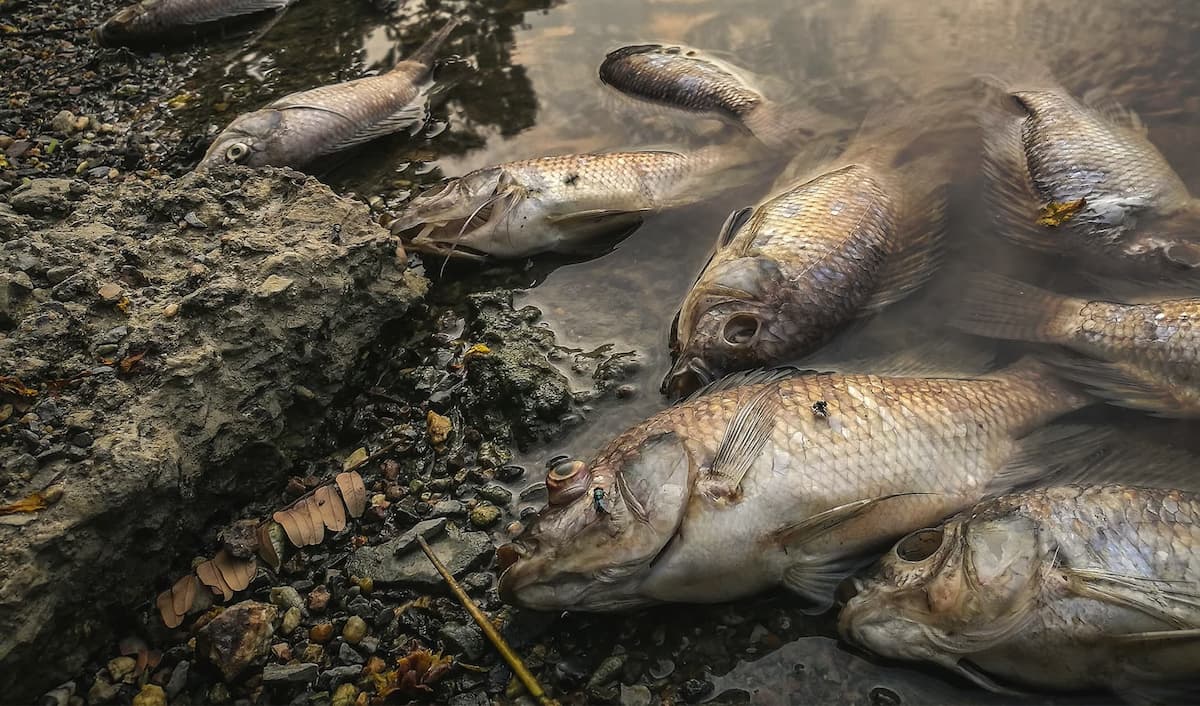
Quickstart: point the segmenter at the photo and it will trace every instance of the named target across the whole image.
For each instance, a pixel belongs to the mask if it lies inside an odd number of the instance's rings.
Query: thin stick
[[[425,539],[418,534],[417,542],[460,602],[475,621],[533,698],[544,706],[557,706],[557,702],[546,694],[534,676],[528,670],[518,655],[513,651],[484,614],[476,605],[439,559],[435,555]]]

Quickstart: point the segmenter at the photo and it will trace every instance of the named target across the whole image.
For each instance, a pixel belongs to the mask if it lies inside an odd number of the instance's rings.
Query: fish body
[[[295,0],[143,0],[135,4],[124,7],[105,21],[96,29],[95,36],[98,42],[105,46],[117,46],[165,39],[182,31],[190,31],[230,18],[284,9]]]
[[[993,209],[1006,236],[1037,249],[1069,254],[1082,249],[1104,264],[1124,263],[1157,270],[1189,270],[1200,265],[1200,207],[1133,115],[1115,106],[1104,111],[1076,100],[1049,78],[1007,83],[1003,88],[1013,107],[996,106],[984,113],[985,167],[990,183]]]
[[[1200,498],[1192,492],[1113,485],[1070,485],[1033,490],[989,499],[933,528],[920,530],[899,541],[841,613],[838,629],[846,640],[888,657],[935,662],[993,689],[999,687],[988,678],[995,675],[1024,685],[1065,690],[1102,688],[1135,689],[1139,685],[1200,675]]]
[[[683,301],[671,340],[676,364],[663,382],[663,392],[677,398],[729,372],[792,362],[814,351],[845,325],[915,291],[937,268],[943,223],[943,200],[936,177],[926,164],[895,168],[887,152],[861,147],[789,183],[754,208],[732,215],[720,234],[716,251]]]
[[[979,500],[990,487],[1006,487],[1041,472],[1033,462],[1048,437],[1044,425],[1057,416],[1088,404],[1088,400],[1055,380],[1037,364],[1023,362],[981,379],[962,379],[823,374],[723,387],[670,407],[620,435],[588,463],[577,462],[568,475],[552,469],[547,478],[551,502],[521,536],[501,549],[501,593],[509,602],[542,610],[608,611],[660,602],[715,602],[734,599],[783,583],[819,606],[829,606],[834,587],[851,569],[850,563],[862,553],[909,530],[922,527]],[[1074,441],[1064,438],[1045,445],[1058,457],[1067,455]]]
[[[577,154],[527,159],[484,168],[454,179],[414,198],[391,225],[394,232],[423,227],[412,240],[413,248],[451,255],[485,255],[501,258],[517,258],[545,252],[572,253],[586,248],[595,236],[634,228],[647,213],[699,201],[724,189],[740,185],[757,156],[754,151],[732,144],[690,151],[654,150]]]
[[[1200,417],[1200,297],[1180,298],[1131,304],[1064,296],[995,275],[983,275],[966,297],[963,308],[952,323],[962,330],[991,337],[1061,345],[1087,357],[1057,361],[1062,373],[1088,386],[1113,403],[1172,417]]]
[[[386,73],[291,94],[275,101],[261,109],[238,117],[214,140],[201,162],[201,166],[235,163],[253,167],[266,166],[305,167],[321,157],[345,150],[383,136],[421,125],[425,121],[427,80],[437,51],[458,22],[451,21],[437,32],[413,55]]]

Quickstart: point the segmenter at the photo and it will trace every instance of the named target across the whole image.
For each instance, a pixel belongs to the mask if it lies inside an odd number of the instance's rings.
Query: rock
[[[431,513],[437,517],[457,516],[461,516],[465,514],[465,506],[461,501],[455,500],[443,500],[434,504],[432,508]]]
[[[186,686],[189,674],[190,664],[189,660],[181,660],[173,670],[165,686],[165,691],[168,699],[173,699],[181,693]]]
[[[501,516],[501,510],[495,506],[488,503],[482,503],[477,505],[470,511],[469,516],[471,524],[478,528],[485,529],[494,526]]]
[[[334,626],[329,622],[323,622],[312,627],[309,632],[309,638],[313,643],[323,644],[331,640],[334,634]]]
[[[396,554],[400,554],[415,550],[420,551],[415,538],[419,536],[429,541],[443,532],[447,524],[446,518],[441,517],[419,522],[397,538],[389,541],[389,548]]]
[[[109,661],[106,667],[110,678],[113,683],[120,683],[125,681],[126,677],[131,676],[136,667],[136,661],[133,657],[125,656],[120,656]]]
[[[361,664],[365,662],[365,658],[348,644],[343,642],[340,646],[338,656],[339,660],[346,664]]]
[[[294,279],[283,277],[276,275],[269,275],[255,291],[255,295],[261,298],[268,298],[284,292],[294,284]]]
[[[616,654],[608,657],[599,664],[589,679],[586,685],[588,689],[593,689],[601,687],[616,679],[629,656],[626,654]]]
[[[358,675],[362,673],[364,667],[360,664],[350,664],[328,669],[322,672],[318,678],[317,683],[319,688],[327,689],[334,685],[344,682],[354,681]]]
[[[621,685],[620,690],[620,706],[650,706],[652,702],[652,695],[650,689],[643,685],[638,684],[636,685]]]
[[[89,704],[101,704],[109,702],[118,695],[120,689],[103,678],[97,677],[88,691],[87,697]]]
[[[52,689],[43,695],[40,701],[41,706],[67,706],[75,694],[76,684],[72,681],[68,681]]]
[[[231,555],[237,558],[247,559],[254,556],[258,548],[258,520],[244,519],[235,522],[221,530],[218,534],[218,538],[222,543],[224,549]],[[303,603],[295,607],[302,610]],[[291,606],[280,606],[286,608]]]
[[[512,499],[512,492],[506,488],[497,484],[488,484],[477,491],[478,497],[500,507],[508,506]]]
[[[132,706],[167,706],[167,697],[162,687],[152,684],[145,684],[138,693],[133,697]]]
[[[305,647],[300,656],[301,661],[306,662],[321,663],[325,655],[324,649],[322,645],[314,643],[308,643]]]
[[[281,632],[285,635],[289,635],[299,627],[302,616],[299,608],[292,606],[286,610],[281,622]]]
[[[330,706],[354,706],[358,693],[358,689],[352,684],[340,684],[331,696]]]
[[[325,609],[331,597],[329,590],[323,585],[319,585],[309,592],[307,604],[310,611],[321,612]]]
[[[438,636],[444,643],[447,651],[460,654],[470,660],[475,660],[483,654],[486,648],[486,643],[483,635],[479,628],[473,624],[467,624],[450,622],[443,625],[438,632]]]
[[[124,291],[121,285],[111,282],[101,285],[98,289],[97,293],[100,298],[108,302],[114,302],[120,299]]]
[[[263,683],[268,685],[283,684],[308,684],[316,681],[318,674],[318,665],[313,663],[297,663],[284,665],[269,664],[264,668],[262,676]]]
[[[271,587],[269,594],[269,600],[272,604],[285,609],[295,608],[303,613],[305,603],[297,590],[291,586]]]
[[[69,135],[76,131],[76,116],[68,110],[62,110],[50,121],[50,126],[53,131],[65,135]]]
[[[285,642],[280,642],[272,645],[271,648],[271,653],[279,662],[284,663],[290,662],[294,656],[291,646]]]
[[[365,621],[361,617],[354,615],[349,618],[343,628],[342,635],[345,640],[352,645],[356,645],[366,636],[367,630],[367,626]]]
[[[491,706],[491,701],[483,690],[475,690],[469,692],[457,694],[447,701],[447,706]]]
[[[93,183],[88,194],[73,194],[70,180],[34,179],[29,187],[6,195],[14,210],[33,214],[73,212],[69,220],[24,217],[16,235],[0,234],[0,273],[25,273],[45,297],[8,284],[0,289],[0,356],[4,371],[39,389],[72,370],[94,374],[54,395],[66,417],[94,411],[88,460],[74,461],[65,452],[34,471],[48,478],[60,476],[71,493],[23,528],[0,526],[0,628],[0,694],[15,702],[29,702],[82,668],[92,647],[115,640],[116,616],[152,598],[154,581],[179,558],[196,553],[216,508],[237,508],[282,489],[288,470],[311,445],[326,408],[358,374],[363,353],[373,348],[390,322],[400,320],[423,295],[428,281],[394,258],[394,237],[373,221],[364,204],[337,196],[317,181],[288,170],[230,168],[153,181],[130,174],[120,183]],[[129,328],[121,348],[146,356],[128,373],[94,360],[92,339],[119,324]],[[293,280],[284,317],[274,301],[248,296],[270,273]],[[99,284],[119,281],[132,305],[126,310],[96,305]],[[13,434],[0,434],[0,465],[20,454],[38,455]],[[5,493],[19,498],[41,488],[5,473]],[[210,227],[180,233],[178,221],[191,210]],[[44,273],[68,265],[79,270],[51,288]],[[191,280],[190,267],[201,262],[207,272]],[[295,395],[297,384],[315,392],[311,399]],[[163,310],[180,303],[177,315],[167,318]]]
[[[269,649],[270,639],[274,633],[274,623],[278,610],[273,606],[253,601],[244,601],[227,608],[198,632],[196,652],[219,669],[227,681],[231,681],[252,664],[265,658]]]
[[[401,537],[375,546],[366,546],[354,551],[347,563],[347,571],[356,576],[369,576],[378,584],[397,584],[416,589],[435,590],[444,590],[444,582],[422,551],[410,548],[398,554],[396,548],[405,537]],[[457,579],[491,555],[494,548],[488,535],[483,532],[462,531],[452,526],[446,526],[446,532],[430,541],[433,552]],[[410,544],[415,545],[415,539]]]

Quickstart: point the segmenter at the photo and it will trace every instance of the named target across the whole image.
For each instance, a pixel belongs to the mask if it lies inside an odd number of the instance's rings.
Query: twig
[[[439,559],[435,555],[423,537],[417,535],[417,542],[460,602],[478,625],[533,698],[544,706],[558,706],[557,702],[546,694],[534,676],[529,671],[520,658],[509,646],[484,614],[476,605]]]

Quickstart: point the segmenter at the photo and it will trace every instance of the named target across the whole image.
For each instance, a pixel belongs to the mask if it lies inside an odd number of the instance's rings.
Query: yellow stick
[[[436,556],[423,537],[417,535],[417,542],[460,602],[472,617],[533,698],[544,706],[558,706],[557,702],[546,694],[534,676],[529,671],[520,658],[508,645],[481,610],[475,604],[465,591]]]

